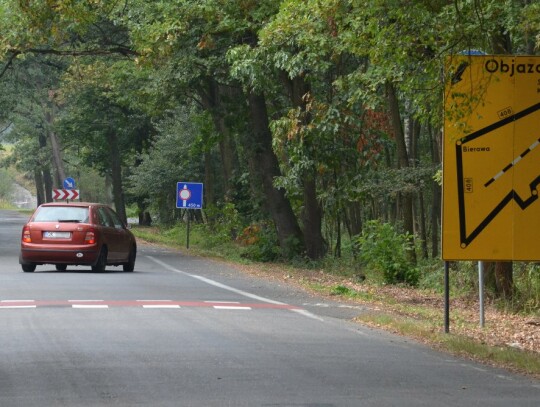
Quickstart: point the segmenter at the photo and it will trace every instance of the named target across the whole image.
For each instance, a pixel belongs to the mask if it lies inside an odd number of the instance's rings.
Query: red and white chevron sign
[[[75,199],[79,199],[79,190],[54,189],[53,190],[53,199],[56,200],[67,200],[71,199],[71,200]]]

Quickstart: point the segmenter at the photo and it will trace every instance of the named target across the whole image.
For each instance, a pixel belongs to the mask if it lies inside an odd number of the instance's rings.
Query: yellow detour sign
[[[445,116],[443,157],[443,209],[442,252],[444,260],[540,260],[540,201],[538,197],[540,186],[540,57],[524,56],[463,56],[449,57],[446,68],[448,80],[445,91]]]

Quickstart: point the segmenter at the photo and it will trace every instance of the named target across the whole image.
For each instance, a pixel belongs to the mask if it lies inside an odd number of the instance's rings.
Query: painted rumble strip
[[[4,308],[9,309],[23,309],[36,308],[36,305],[35,305],[33,300],[15,300],[11,301],[7,300],[8,301],[0,301],[0,309]]]
[[[0,309],[28,308],[49,307],[62,307],[78,309],[101,309],[131,307],[149,309],[175,309],[193,307],[211,308],[219,310],[241,310],[264,309],[283,309],[295,311],[300,309],[297,307],[285,304],[244,303],[225,301],[184,301],[162,300],[83,300],[27,300],[23,301],[13,300],[4,300],[0,301]]]

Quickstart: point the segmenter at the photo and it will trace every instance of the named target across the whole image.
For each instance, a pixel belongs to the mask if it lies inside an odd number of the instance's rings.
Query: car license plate
[[[43,237],[46,238],[52,239],[57,238],[61,239],[64,238],[66,239],[71,237],[71,233],[69,232],[59,232],[53,231],[55,232],[43,232]]]

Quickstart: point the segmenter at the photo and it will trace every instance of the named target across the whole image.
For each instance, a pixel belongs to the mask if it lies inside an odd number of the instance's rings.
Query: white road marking
[[[227,290],[236,293],[245,297],[253,299],[267,303],[278,305],[288,305],[284,303],[276,301],[243,291],[226,285],[202,276],[191,274],[180,270],[173,267],[162,261],[151,256],[146,256],[146,257],[165,268],[171,271],[191,277],[197,279],[213,286]]]
[[[291,311],[295,312],[306,317],[317,320],[323,322],[324,322],[324,319],[306,310],[300,309],[292,309]]]
[[[226,310],[249,310],[253,309],[251,307],[239,306],[216,306],[218,305],[212,307],[215,309]]]
[[[96,305],[78,304],[74,304],[73,303],[72,308],[81,309],[106,309],[110,307],[107,305]]]
[[[142,305],[143,308],[152,309],[177,309],[182,308],[178,305],[173,305],[175,304],[170,305],[164,304],[157,304],[155,305]]]
[[[23,305],[21,306],[0,306],[0,309],[24,309],[33,308],[37,308],[36,305]]]
[[[202,276],[191,274],[175,268],[164,262],[151,256],[146,256],[146,257],[168,270],[187,276],[194,278],[211,285],[220,288],[230,291],[248,298],[254,299],[259,301],[271,304],[280,305],[288,305],[288,304],[263,297],[241,290],[234,288]],[[291,309],[291,310],[303,316],[323,322],[324,320],[316,315],[306,310],[300,309]]]

